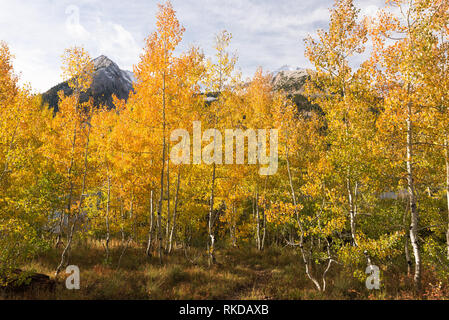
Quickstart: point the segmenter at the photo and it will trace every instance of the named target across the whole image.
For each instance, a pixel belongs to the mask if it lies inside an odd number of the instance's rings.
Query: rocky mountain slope
[[[276,72],[273,76],[273,85],[276,90],[280,89],[284,90],[289,94],[293,95],[300,94],[304,94],[304,85],[307,80],[309,76],[306,69],[299,69],[295,70],[283,70]]]
[[[132,91],[135,80],[133,73],[129,71],[121,70],[118,65],[107,57],[103,55],[93,60],[94,68],[93,82],[91,87],[86,93],[81,96],[82,103],[92,97],[96,106],[105,105],[110,108],[114,108],[112,96],[115,95],[120,99],[128,99],[130,91]],[[307,70],[299,68],[293,68],[289,66],[283,66],[272,73],[273,77],[273,86],[275,90],[284,90],[297,106],[299,110],[304,110],[308,111],[314,108],[304,96],[304,85],[309,77]],[[67,81],[59,84],[42,94],[43,102],[47,104],[56,111],[58,110],[58,104],[59,100],[58,93],[62,89],[66,95],[72,94],[72,89],[69,87]],[[207,102],[215,97],[208,96]]]
[[[93,60],[94,68],[93,82],[91,87],[86,94],[82,94],[81,99],[82,102],[86,101],[91,97],[93,97],[95,105],[106,105],[110,108],[114,108],[112,97],[112,95],[116,95],[120,99],[128,99],[129,95],[129,92],[133,90],[134,77],[132,72],[122,70],[111,60],[107,57],[103,55]],[[42,94],[43,103],[48,103],[49,106],[57,111],[59,99],[57,94],[62,89],[66,95],[72,94],[72,89],[69,87],[67,81],[59,84]]]
[[[273,78],[272,82],[275,90],[284,90],[287,94],[294,102],[297,106],[299,110],[309,111],[313,109],[317,109],[317,106],[312,105],[307,99],[304,95],[304,86],[309,77],[308,70],[299,68],[294,69],[288,66],[283,66],[277,71],[273,73]]]

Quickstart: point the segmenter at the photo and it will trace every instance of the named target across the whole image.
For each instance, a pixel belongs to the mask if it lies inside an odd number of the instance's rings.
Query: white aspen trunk
[[[349,212],[350,220],[350,225],[352,242],[353,246],[357,246],[356,233],[356,227],[355,220],[356,210],[353,192],[352,187],[349,176],[347,179],[347,185],[348,199],[350,208]]]
[[[123,248],[120,256],[118,261],[117,268],[118,270],[120,267],[120,265],[123,257],[126,251],[129,246],[130,242],[134,240],[133,239],[132,232],[131,234],[127,241],[126,240],[126,244]],[[133,190],[131,194],[130,213],[130,217],[133,217],[134,215],[134,193]]]
[[[215,189],[216,169],[216,165],[217,164],[213,163],[212,177],[211,182],[211,188],[210,205],[209,209],[208,226],[208,236],[209,234],[208,249],[209,257],[208,262],[209,266],[210,266],[215,263],[214,247],[215,243],[215,236],[213,231],[214,215],[214,195]]]
[[[163,179],[164,177],[165,149],[165,137],[164,139],[163,153],[162,162],[161,178],[160,187],[160,195],[157,214],[157,227],[158,247],[158,251],[159,261],[161,265],[162,263],[162,240],[163,242],[162,235],[162,217],[163,195],[163,187],[164,183]]]
[[[136,244],[140,243],[139,242],[138,224],[138,212],[136,211],[137,212],[133,212],[133,235],[134,233],[133,239]]]
[[[326,268],[324,272],[323,271],[322,280],[322,284],[323,284],[322,288],[322,292],[324,292],[326,289],[326,276],[328,272],[330,269],[331,265],[333,261],[331,258],[330,245],[329,241],[326,238],[327,246],[327,251],[329,260]],[[370,264],[370,261],[369,262]]]
[[[179,168],[177,179],[177,183],[175,197],[174,202],[173,217],[173,221],[171,230],[169,238],[168,252],[171,253],[173,246],[173,239],[176,228],[177,210],[179,195],[180,184],[181,178],[181,169]]]
[[[122,198],[120,196],[120,216],[122,220],[123,223],[125,219],[124,212],[124,203]],[[123,227],[123,225],[122,224],[120,228],[121,234],[121,245],[124,245],[125,241],[125,233]]]
[[[74,125],[72,142],[71,151],[71,157],[70,164],[68,170],[69,187],[69,191],[67,203],[67,215],[68,219],[69,219],[71,212],[71,205],[73,194],[73,179],[72,174],[74,163],[75,151],[77,136],[77,124],[75,123]],[[60,246],[62,242],[63,229],[64,219],[64,215],[62,211],[61,214],[59,222],[59,232],[56,243],[56,248]]]
[[[257,217],[255,205],[255,195],[253,195],[252,198],[252,216],[255,222],[256,229],[255,236],[256,244],[256,248],[258,247],[258,243],[257,228]]]
[[[109,249],[110,237],[110,226],[109,221],[110,201],[110,196],[111,184],[111,180],[109,174],[108,175],[108,186],[107,195],[106,214],[106,237],[105,242],[106,258],[106,262],[109,263],[109,259],[110,253]]]
[[[407,265],[407,274],[409,277],[411,273],[412,263],[409,247],[409,233],[407,232],[409,228],[408,226],[409,224],[408,220],[409,202],[407,202],[407,203],[403,218],[403,227],[405,232],[404,241],[404,252]]]
[[[158,251],[159,261],[162,265],[162,240],[163,242],[162,235],[162,211],[164,192],[164,173],[165,167],[166,145],[166,139],[165,135],[166,127],[166,74],[164,70],[163,77],[163,106],[162,110],[163,116],[163,144],[161,172],[160,183],[160,193],[158,209],[157,214],[157,227],[158,247]]]
[[[258,195],[258,191],[256,191],[256,199],[255,203],[256,209],[256,234],[257,248],[260,252],[261,248],[261,244],[260,227],[260,217],[259,206]]]
[[[263,232],[262,233],[261,246],[261,250],[264,250],[265,245],[266,231],[266,222],[265,207],[264,210],[262,212],[262,222],[263,226],[262,228]]]
[[[262,233],[261,246],[261,250],[264,250],[265,245],[266,231],[266,216],[265,212],[266,206],[265,208],[265,203],[264,201],[264,206],[262,212]],[[264,192],[265,195],[266,193],[267,185],[269,176],[267,175],[265,179]]]
[[[233,248],[237,246],[236,237],[236,219],[235,221],[236,213],[236,207],[234,202],[233,205],[233,218],[231,222],[231,235]]]
[[[73,240],[73,236],[75,231],[76,224],[80,214],[83,207],[83,203],[85,190],[86,186],[87,168],[88,160],[88,151],[90,139],[91,126],[87,123],[88,127],[87,139],[86,141],[84,159],[84,168],[83,175],[81,192],[79,202],[79,207],[73,221],[70,231],[68,235],[68,240],[66,245],[61,255],[61,259],[54,276],[58,276],[62,268],[69,259],[67,257],[70,253],[71,245]]]
[[[153,195],[153,190],[151,190],[150,193],[150,224],[147,247],[146,252],[146,254],[147,256],[151,256],[152,241],[154,239],[152,239],[154,228],[154,214]]]
[[[169,240],[171,221],[170,212],[170,161],[167,161],[167,217],[166,221],[165,240],[165,249],[168,253]],[[167,154],[170,154],[170,143],[168,140],[167,147]]]
[[[449,152],[448,141],[446,137],[444,144],[445,146],[445,156],[446,176],[446,191],[448,219],[448,224],[446,234],[447,255],[448,260],[449,258]]]
[[[410,238],[415,261],[415,268],[414,279],[415,289],[418,294],[421,290],[421,260],[420,249],[418,239],[419,218],[416,198],[414,181],[413,164],[414,155],[413,152],[413,129],[411,117],[412,115],[412,108],[411,103],[408,103],[407,109],[408,113],[406,122],[407,124],[407,141],[406,148],[407,158],[406,162],[407,170],[407,180],[409,196],[410,208],[411,215]]]
[[[299,217],[299,213],[297,209],[297,203],[296,196],[293,184],[291,171],[290,168],[289,155],[288,138],[287,134],[286,153],[286,157],[287,169],[292,200],[294,205],[294,209],[298,226],[300,230],[300,242],[299,244],[305,268],[305,272],[308,277],[314,284],[319,291],[323,290],[322,289],[320,284],[315,277],[311,274],[310,269],[310,263],[305,251],[304,244],[304,232],[303,227],[301,221]]]

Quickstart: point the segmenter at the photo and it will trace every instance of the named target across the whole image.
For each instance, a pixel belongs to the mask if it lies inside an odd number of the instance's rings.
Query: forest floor
[[[350,272],[341,269],[335,264],[327,276],[327,289],[325,293],[318,292],[307,277],[298,252],[290,248],[268,248],[262,252],[249,248],[218,249],[216,255],[217,263],[209,269],[204,250],[191,249],[187,251],[180,249],[165,257],[161,266],[157,257],[145,257],[143,247],[130,247],[125,253],[118,269],[117,264],[122,248],[117,244],[111,248],[112,263],[104,263],[105,251],[101,245],[84,244],[73,249],[69,264],[78,266],[80,270],[80,290],[68,290],[65,286],[65,275],[64,271],[56,280],[57,284],[53,290],[38,288],[32,288],[22,292],[0,294],[0,299],[62,299],[66,300],[93,299],[184,299],[188,300],[221,299],[239,300],[290,299],[300,300],[307,299],[412,299],[411,279],[398,270],[383,273],[384,281],[381,290],[368,290],[363,282],[354,278]],[[52,250],[44,255],[37,257],[22,269],[53,276],[60,254],[60,250]],[[426,294],[423,298],[440,299],[449,297],[448,285],[428,277],[425,281],[426,285]]]

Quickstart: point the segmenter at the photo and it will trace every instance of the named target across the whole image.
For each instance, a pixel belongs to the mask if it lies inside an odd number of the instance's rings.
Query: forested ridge
[[[214,290],[227,289],[245,298],[449,298],[449,2],[445,0],[389,0],[377,16],[362,16],[351,0],[337,0],[330,12],[329,27],[305,38],[306,56],[312,64],[302,94],[314,108],[301,108],[296,96],[274,87],[273,75],[259,68],[250,80],[242,79],[238,69],[238,57],[229,48],[233,36],[226,30],[215,36],[214,56],[208,57],[195,45],[183,52],[178,50],[184,31],[170,2],[160,5],[154,32],[146,38],[143,52],[134,68],[135,82],[127,100],[113,99],[114,107],[97,105],[93,99],[82,99],[92,85],[94,69],[93,59],[83,47],[67,48],[62,57],[62,76],[70,88],[71,96],[60,90],[57,111],[50,107],[28,86],[20,86],[13,68],[13,56],[5,42],[0,47],[0,286],[8,289],[20,270],[48,272],[55,281],[65,278],[65,268],[75,263],[92,283],[82,289],[94,291],[98,277],[116,277],[109,289],[118,293],[127,280],[138,287],[143,280],[131,272],[136,267],[152,285],[134,290],[139,298],[238,298]],[[186,129],[192,137],[199,121],[203,132],[211,128],[220,130],[278,129],[278,166],[274,175],[260,175],[261,164],[225,164],[207,141],[202,141],[203,154],[213,152],[212,163],[195,162],[193,150],[186,161],[179,163],[170,160],[180,141],[171,139],[173,130]],[[380,290],[365,289],[366,268],[374,266],[380,269]],[[209,286],[194,291],[186,283],[200,283],[202,278]]]

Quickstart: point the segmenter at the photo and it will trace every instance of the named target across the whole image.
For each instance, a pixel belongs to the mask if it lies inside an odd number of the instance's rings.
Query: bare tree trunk
[[[122,259],[125,253],[128,248],[130,243],[132,240],[132,236],[130,236],[122,250],[117,264],[117,269],[119,269],[121,264]]]
[[[123,257],[130,244],[133,240],[133,233],[130,233],[130,235],[127,241],[126,240],[126,245],[124,245],[120,256],[118,261],[117,268],[118,270],[120,267],[120,265]],[[128,216],[133,217],[134,215],[134,193],[132,190],[131,196],[130,211],[130,215]]]
[[[445,147],[445,156],[446,176],[446,194],[448,210],[448,225],[446,235],[447,253],[447,257],[449,260],[449,150],[447,138],[446,138],[444,143]]]
[[[232,242],[233,247],[235,247],[237,246],[236,241],[236,223],[235,219],[236,215],[236,207],[234,201],[233,204],[233,218],[231,221],[230,230],[230,234]]]
[[[405,257],[407,265],[407,274],[409,277],[411,273],[412,263],[412,262],[409,249],[409,233],[407,232],[409,228],[408,214],[409,210],[409,203],[407,200],[406,208],[403,217],[403,227],[405,232],[404,241],[404,249]]]
[[[166,153],[166,139],[165,135],[166,127],[166,75],[164,70],[163,77],[163,106],[162,110],[163,114],[163,140],[162,163],[161,167],[160,188],[160,193],[158,209],[157,213],[158,219],[157,217],[157,221],[158,251],[159,261],[162,265],[162,240],[163,242],[162,235],[162,211],[164,192],[164,176]]]
[[[170,165],[168,160],[167,165],[167,215],[165,237],[166,241],[165,242],[165,250],[168,252],[169,243],[170,229],[171,224],[170,213]],[[167,154],[170,154],[170,142],[168,142],[167,145]]]
[[[301,221],[299,217],[299,213],[297,209],[297,203],[296,196],[293,184],[291,172],[290,168],[289,155],[288,139],[287,137],[286,152],[286,159],[288,175],[291,194],[292,200],[294,205],[294,209],[298,226],[300,230],[300,240],[299,245],[305,268],[305,272],[308,277],[314,284],[319,291],[323,290],[320,284],[313,276],[310,271],[310,263],[305,251],[304,244],[304,230]]]
[[[177,209],[179,196],[180,183],[181,179],[181,169],[180,167],[178,172],[177,179],[177,184],[175,198],[174,203],[173,218],[173,222],[169,238],[168,252],[171,253],[173,245],[173,239],[176,228]]]
[[[122,222],[124,222],[125,218],[124,213],[124,202],[121,196],[120,198],[120,216],[122,220]],[[122,224],[120,228],[121,236],[121,244],[124,245],[125,241],[125,234],[123,226],[123,224]]]
[[[264,203],[262,213],[262,233],[261,246],[260,246],[263,251],[265,247],[266,229],[266,216],[265,212],[266,208],[266,204],[264,200]],[[268,180],[269,176],[267,175],[265,179],[264,190],[264,195],[266,195],[266,192]]]
[[[208,261],[209,266],[210,266],[215,263],[214,249],[215,241],[215,236],[213,231],[214,217],[214,199],[216,172],[216,165],[214,161],[213,166],[211,184],[210,207],[209,206],[208,228],[208,234],[209,238],[208,245],[208,252],[209,256]]]
[[[323,293],[326,289],[326,277],[327,273],[330,269],[332,262],[335,262],[331,258],[330,244],[328,240],[326,238],[327,246],[327,251],[329,259],[327,266],[324,272],[323,271],[322,280],[323,285],[322,288]]]
[[[350,209],[349,213],[350,217],[350,223],[351,235],[353,246],[357,246],[356,233],[356,225],[355,221],[356,211],[356,206],[351,184],[350,179],[348,173],[347,183],[347,187],[348,197]],[[355,188],[357,189],[357,182]]]
[[[265,245],[266,231],[266,222],[265,207],[262,213],[262,220],[263,228],[261,244],[261,250],[264,250]]]
[[[75,123],[73,131],[73,134],[71,150],[71,157],[70,164],[68,170],[69,188],[69,192],[67,202],[67,211],[68,223],[70,218],[71,210],[71,205],[73,194],[73,179],[72,174],[74,163],[75,154],[75,150],[77,138],[77,124]],[[58,236],[56,243],[56,247],[60,246],[62,242],[63,229],[64,219],[64,214],[65,213],[61,212],[60,221],[59,220],[60,228]]]
[[[256,228],[257,226],[257,218],[255,204],[255,197],[253,194],[252,199],[252,215],[255,222]],[[258,247],[257,234],[257,227],[256,229],[256,238],[255,236],[256,243],[256,247]]]
[[[59,248],[62,244],[63,229],[64,225],[64,211],[60,212],[59,223],[59,230],[56,241],[55,246],[55,248]]]
[[[106,256],[106,263],[109,263],[109,259],[110,253],[109,249],[110,237],[110,226],[109,221],[110,201],[110,196],[111,184],[111,180],[109,174],[108,175],[108,188],[107,195],[106,214],[106,238],[105,242]]]
[[[154,228],[154,215],[153,196],[153,190],[151,190],[150,195],[150,224],[147,247],[146,251],[146,255],[151,257],[152,239]]]
[[[407,149],[406,147],[407,159],[406,163],[407,167],[407,180],[409,196],[411,217],[410,235],[411,245],[412,245],[415,262],[415,268],[414,279],[415,289],[418,294],[421,292],[421,260],[420,249],[418,241],[419,217],[416,198],[414,181],[413,164],[413,130],[411,117],[412,115],[412,107],[411,103],[408,103],[407,130]]]
[[[133,213],[133,239],[137,245],[139,242],[138,223],[138,212],[136,211],[134,212]]]
[[[162,164],[161,176],[161,180],[160,195],[157,214],[157,227],[158,247],[158,251],[159,261],[161,265],[162,263],[162,240],[163,242],[162,235],[162,215],[163,195],[163,186],[164,182],[163,181],[164,169],[164,165],[165,164]],[[165,160],[165,147],[164,150],[163,163],[166,161]]]
[[[91,126],[88,122],[88,130],[86,143],[85,147],[84,162],[84,170],[83,175],[81,192],[79,202],[79,207],[75,216],[68,236],[68,240],[66,245],[63,251],[61,256],[61,260],[55,272],[55,276],[58,276],[62,268],[66,262],[66,260],[68,261],[67,255],[70,254],[70,251],[76,224],[83,207],[83,201],[85,196],[86,182],[87,173],[88,157],[88,151],[90,139]]]
[[[260,252],[261,248],[261,244],[260,227],[260,217],[259,206],[258,195],[258,191],[256,191],[256,199],[255,203],[256,209],[256,234],[257,248]]]

